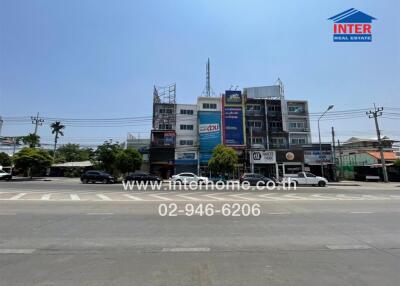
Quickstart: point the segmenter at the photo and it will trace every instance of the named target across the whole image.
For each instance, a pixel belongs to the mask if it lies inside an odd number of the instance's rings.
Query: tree
[[[60,136],[64,136],[63,129],[65,129],[65,126],[60,123],[62,122],[58,121],[53,122],[50,126],[52,130],[52,134],[55,134],[53,154],[53,161],[55,161],[56,150],[57,144],[59,137]]]
[[[29,145],[30,148],[35,148],[35,146],[39,146],[40,142],[40,136],[36,134],[32,133],[30,133],[26,136],[22,137],[22,142],[27,145]]]
[[[4,152],[0,152],[0,165],[3,166],[11,166],[12,162],[10,156],[6,153]]]
[[[51,166],[52,159],[48,152],[42,149],[32,148],[27,148],[25,147],[15,154],[13,159],[14,161],[15,167],[23,172],[25,176],[31,176],[43,173],[45,169]]]
[[[140,169],[142,162],[142,154],[137,150],[133,148],[128,148],[124,150],[123,150],[118,153],[116,157],[115,164],[116,169],[122,173],[134,172],[139,169]]]
[[[219,145],[214,148],[212,156],[208,163],[208,166],[210,170],[214,173],[218,175],[223,175],[231,173],[235,170],[235,166],[238,162],[238,157],[234,149],[223,145]]]
[[[94,153],[93,149],[89,148],[81,148],[79,144],[75,144],[69,143],[62,146],[57,149],[56,157],[56,161],[59,162],[73,162],[86,161],[90,160],[94,157]]]
[[[400,159],[397,159],[396,161],[395,159],[394,166],[399,167],[400,167]]]
[[[119,144],[115,143],[106,142],[101,145],[98,146],[95,152],[94,163],[94,165],[98,168],[106,171],[112,174],[116,174],[117,172],[116,165],[115,167],[116,158],[119,152],[123,150]]]

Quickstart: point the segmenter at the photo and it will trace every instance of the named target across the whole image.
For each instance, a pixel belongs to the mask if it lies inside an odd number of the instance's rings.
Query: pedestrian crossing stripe
[[[0,201],[72,201],[76,202],[83,201],[119,201],[130,202],[175,201],[179,202],[186,201],[211,201],[215,202],[232,201],[263,201],[267,202],[292,201],[334,201],[332,200],[342,201],[355,200],[360,201],[383,200],[400,200],[400,195],[377,195],[331,194],[297,194],[299,193],[285,194],[273,193],[261,194],[256,192],[252,193],[247,192],[245,193],[219,192],[221,193],[192,192],[188,193],[182,192],[131,192],[127,193],[121,192],[104,192],[100,193],[94,192],[86,192],[82,193],[78,192],[54,192],[50,193],[36,192],[23,192],[19,193],[11,192],[2,192],[0,195]]]

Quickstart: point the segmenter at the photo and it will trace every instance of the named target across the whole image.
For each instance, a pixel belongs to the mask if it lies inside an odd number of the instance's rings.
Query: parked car
[[[317,185],[320,187],[324,187],[327,185],[328,181],[327,179],[323,177],[317,176],[309,172],[300,172],[296,175],[288,177],[290,178],[291,185]],[[284,183],[288,181],[287,179],[284,179],[283,182]]]
[[[250,183],[249,184],[253,186],[257,185],[258,182],[259,186],[265,186],[270,182],[276,183],[275,182],[275,180],[267,177],[263,175],[255,173],[244,173],[240,178],[240,183],[242,183],[246,181]]]
[[[101,182],[105,184],[114,183],[116,182],[115,178],[111,175],[105,172],[101,171],[87,171],[82,175],[80,179],[83,184],[89,183],[93,182],[91,183]]]
[[[179,173],[181,174],[174,175],[172,176],[171,181],[174,182],[187,183],[193,182],[193,181],[199,184],[209,184],[210,182],[210,180],[206,177],[204,177],[198,176],[193,173]]]
[[[0,170],[0,180],[5,180],[9,181],[12,180],[12,176],[11,174],[4,171],[5,170]]]
[[[157,176],[142,172],[138,172],[136,173],[129,174],[123,179],[126,181],[145,182],[162,182],[162,178],[161,178],[158,176]]]

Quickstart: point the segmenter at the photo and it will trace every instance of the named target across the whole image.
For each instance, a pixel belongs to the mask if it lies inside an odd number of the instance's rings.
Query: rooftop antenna
[[[209,57],[206,66],[206,86],[202,94],[203,96],[210,97],[212,95],[214,95],[214,93],[211,87],[210,78],[210,60]]]
[[[277,83],[278,84],[280,88],[280,92],[281,96],[284,96],[284,87],[283,83],[279,77],[278,76]]]

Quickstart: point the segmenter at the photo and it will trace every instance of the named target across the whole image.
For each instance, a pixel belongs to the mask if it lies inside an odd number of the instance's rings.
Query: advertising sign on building
[[[332,154],[330,150],[322,150],[322,156],[320,156],[320,151],[318,150],[306,150],[308,151],[304,151],[304,163],[310,165],[317,165],[321,164],[321,161],[326,164],[331,163],[332,163]]]
[[[276,155],[278,163],[291,162],[304,162],[304,154],[303,150],[278,150]]]
[[[224,109],[224,144],[229,146],[233,146],[244,145],[243,118],[243,112],[242,107],[235,107],[225,106]]]
[[[225,105],[242,105],[242,96],[241,91],[232,90],[228,90],[226,91],[225,92]]]
[[[272,164],[276,163],[276,155],[275,151],[254,151],[250,152],[250,162],[254,164]]]
[[[221,144],[221,112],[209,112],[203,111],[198,113],[199,121],[199,135],[200,161],[203,163],[207,163],[211,156],[213,150],[217,145]]]

